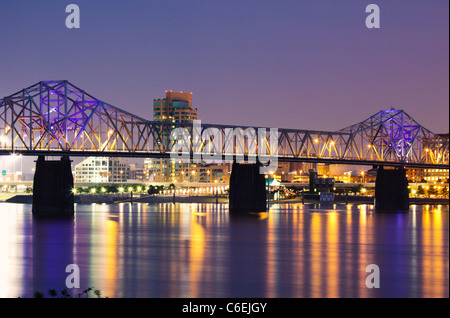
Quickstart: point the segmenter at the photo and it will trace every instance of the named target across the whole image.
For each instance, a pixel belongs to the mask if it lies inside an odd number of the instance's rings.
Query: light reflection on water
[[[270,213],[256,213],[241,217],[229,215],[227,204],[142,204],[138,203],[77,205],[74,220],[32,220],[31,205],[1,203],[0,211],[0,297],[32,297],[35,291],[45,292],[50,289],[65,289],[66,271],[67,264],[77,264],[80,269],[80,289],[71,290],[74,295],[89,287],[100,289],[103,296],[114,297],[442,297],[449,297],[448,282],[449,229],[448,206],[411,206],[409,213],[387,214],[374,213],[372,205],[320,205],[280,204],[272,205]],[[368,264],[377,264],[381,272],[379,289],[368,289],[364,283],[368,274],[365,269]]]

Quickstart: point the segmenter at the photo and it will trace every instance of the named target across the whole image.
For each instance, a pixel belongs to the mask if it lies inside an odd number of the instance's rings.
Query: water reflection
[[[243,216],[229,215],[227,204],[145,204],[137,203],[77,205],[75,218],[71,220],[32,220],[31,206],[2,203],[0,209],[0,297],[32,297],[34,292],[65,288],[66,266],[73,263],[80,267],[81,289],[71,291],[74,295],[91,286],[101,290],[103,296],[114,297],[370,297],[448,297],[448,206],[412,206],[410,213],[388,214],[375,214],[372,205],[317,205],[285,204],[273,205],[269,213],[256,213]],[[365,270],[368,264],[378,264],[381,275],[381,289],[366,288],[365,281],[368,274]]]

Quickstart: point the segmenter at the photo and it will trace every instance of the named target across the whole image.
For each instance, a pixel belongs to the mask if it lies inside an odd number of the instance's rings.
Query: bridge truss
[[[196,128],[191,124],[154,122],[146,120],[98,99],[66,81],[42,81],[11,95],[0,99],[0,154],[21,153],[25,155],[111,156],[132,157],[170,157],[172,147],[179,141],[168,138],[175,128],[185,128],[192,140]],[[200,146],[196,148],[193,142],[189,146],[191,157],[198,151],[206,154],[213,144],[214,151],[222,153],[224,158],[241,154],[248,155],[256,153],[264,147],[264,153],[268,155],[277,155],[278,161],[300,161],[422,167],[436,167],[448,169],[449,159],[449,139],[433,133],[419,124],[404,111],[391,109],[382,111],[359,123],[335,132],[288,129],[277,129],[275,135],[270,135],[268,127],[262,131],[268,131],[263,142],[246,136],[242,145],[231,143],[227,136],[227,131],[238,129],[260,129],[264,127],[240,127],[221,125],[201,124],[200,136],[208,129],[215,129],[223,135],[219,144],[212,139],[203,140]]]

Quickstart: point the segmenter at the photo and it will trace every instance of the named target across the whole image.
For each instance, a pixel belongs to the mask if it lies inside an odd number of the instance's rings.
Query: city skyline
[[[165,90],[192,92],[196,107],[202,112],[199,119],[206,123],[334,131],[365,119],[383,109],[403,109],[425,127],[436,133],[448,133],[449,94],[448,39],[448,1],[406,2],[379,1],[381,25],[379,29],[367,29],[365,23],[367,3],[358,1],[316,1],[312,3],[296,1],[194,1],[134,2],[108,1],[108,5],[101,1],[92,2],[78,1],[81,25],[79,29],[68,29],[65,25],[67,2],[45,1],[0,2],[0,42],[8,44],[8,50],[0,50],[0,98],[43,80],[66,79],[106,102],[149,120],[153,119],[153,99],[161,97]],[[29,171],[34,165],[34,156],[21,159]]]
[[[197,107],[202,111],[201,121],[210,123],[335,131],[366,118],[380,110],[393,107],[404,110],[415,118],[425,127],[436,133],[448,133],[448,4],[444,1],[410,3],[379,1],[381,24],[380,29],[369,29],[364,25],[366,3],[358,1],[319,1],[312,3],[286,0],[259,2],[177,1],[148,3],[140,0],[125,4],[119,1],[99,2],[76,1],[80,8],[81,29],[67,29],[65,23],[67,3],[20,1],[0,4],[0,30],[0,39],[10,49],[0,51],[0,63],[4,76],[0,80],[0,96],[7,96],[40,80],[66,79],[94,94],[100,99],[147,119],[152,117],[152,99],[157,98],[166,90],[193,92]]]
[[[155,301],[145,308],[177,317],[182,313],[291,315],[304,309],[297,301],[304,298],[444,298],[449,296],[449,5],[447,0],[151,0],[0,0],[0,279],[0,298],[146,298]]]

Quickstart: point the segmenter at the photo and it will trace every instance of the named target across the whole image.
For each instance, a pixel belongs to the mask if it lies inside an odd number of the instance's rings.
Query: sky
[[[99,99],[142,117],[152,120],[152,99],[164,98],[166,90],[193,92],[193,106],[198,109],[199,119],[205,123],[334,131],[364,120],[381,110],[390,108],[403,109],[423,126],[436,133],[447,133],[449,129],[449,2],[445,0],[351,0],[150,0],[107,0],[0,0],[0,97],[7,96],[42,80],[67,80]],[[73,3],[80,7],[80,29],[66,28],[66,6]],[[366,5],[376,3],[380,9],[380,28],[367,28],[365,22],[367,16]]]

